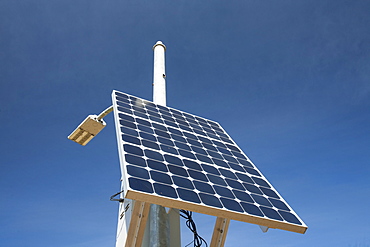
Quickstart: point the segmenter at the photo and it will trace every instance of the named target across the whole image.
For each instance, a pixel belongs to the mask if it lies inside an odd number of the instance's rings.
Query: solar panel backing
[[[189,210],[197,212],[251,223],[300,233],[304,233],[307,228],[305,224],[218,123],[204,118],[168,107],[158,105],[146,100],[117,91],[113,91],[112,95],[121,167],[126,198],[162,205],[168,207]]]

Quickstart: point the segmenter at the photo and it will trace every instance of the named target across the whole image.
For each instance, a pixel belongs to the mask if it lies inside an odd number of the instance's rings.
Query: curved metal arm
[[[97,118],[98,122],[99,121],[111,112],[113,111],[113,106],[111,106],[109,107],[101,113],[99,115]]]

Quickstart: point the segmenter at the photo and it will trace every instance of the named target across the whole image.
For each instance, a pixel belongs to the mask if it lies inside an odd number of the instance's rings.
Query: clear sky
[[[109,201],[109,197],[120,190],[120,169],[112,114],[106,117],[107,127],[84,148],[66,138],[87,115],[99,113],[111,104],[111,90],[116,89],[148,100],[152,100],[153,46],[160,39],[167,45],[166,59],[168,106],[219,122],[305,222],[309,227],[305,235],[274,229],[265,234],[255,225],[232,220],[225,246],[294,246],[332,246],[361,247],[370,246],[370,164],[370,1],[362,0],[299,0],[187,1],[67,0],[0,0],[0,211],[0,247],[91,247],[114,246],[117,220],[118,203]],[[215,217],[195,214],[199,234],[210,242]],[[191,234],[182,223],[182,241],[184,246],[191,241]]]

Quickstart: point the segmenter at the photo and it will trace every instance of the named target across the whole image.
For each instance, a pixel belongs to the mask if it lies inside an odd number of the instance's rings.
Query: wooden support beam
[[[223,218],[219,217],[217,217],[210,245],[210,247],[223,247],[225,242],[228,229],[230,221],[230,219]]]
[[[150,206],[150,204],[148,203],[143,202],[139,201],[135,201],[132,212],[131,219],[129,227],[127,234],[127,237],[125,247],[141,247],[142,242],[144,233],[145,232],[146,222],[148,218]]]

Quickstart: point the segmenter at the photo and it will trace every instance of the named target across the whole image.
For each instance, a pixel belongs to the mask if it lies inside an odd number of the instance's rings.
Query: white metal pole
[[[160,41],[159,41],[153,46],[154,54],[154,61],[153,82],[153,102],[160,105],[166,106],[166,83],[165,62],[165,56],[166,46]]]
[[[180,246],[180,225],[179,214],[177,209],[170,210],[168,215],[163,206],[152,204],[150,210],[148,222],[149,224],[146,230],[147,239],[143,240],[143,246],[147,245],[151,247],[159,247]],[[153,102],[160,105],[166,106],[166,84],[165,61],[165,55],[166,47],[160,40],[153,46],[154,54],[153,88]]]

